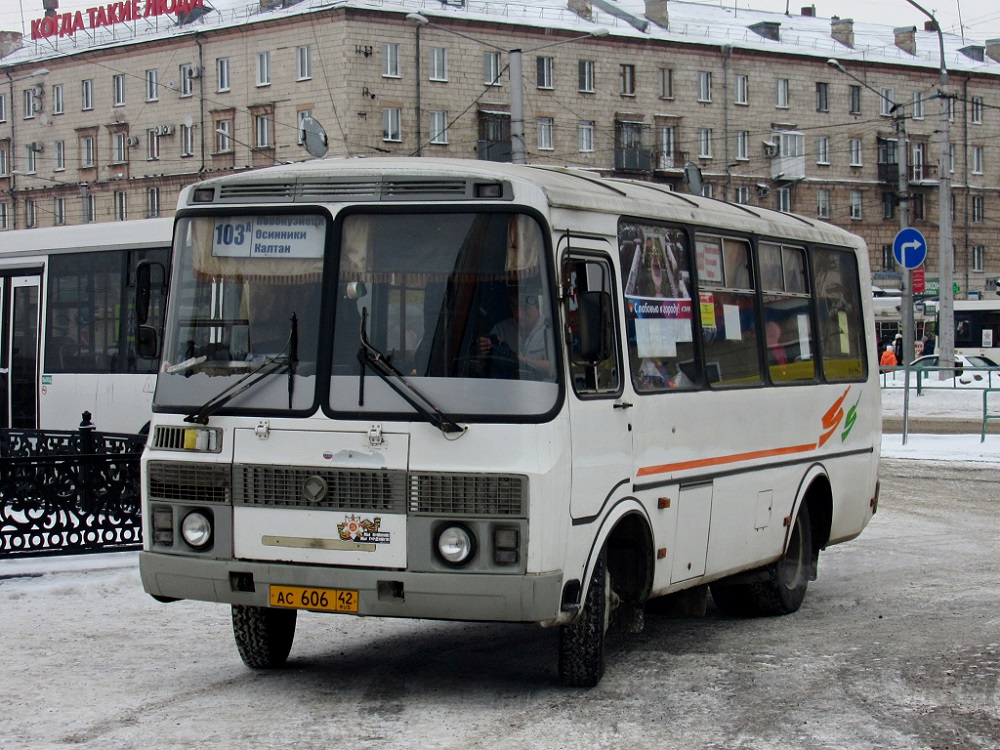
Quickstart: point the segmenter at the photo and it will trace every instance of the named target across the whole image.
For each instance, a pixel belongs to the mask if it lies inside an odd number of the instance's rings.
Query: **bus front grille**
[[[296,507],[338,510],[363,510],[401,513],[405,511],[405,497],[406,475],[404,471],[332,469],[259,465],[239,465],[234,468],[234,497],[237,504],[274,507]]]
[[[190,502],[195,503],[229,503],[231,499],[231,476],[230,467],[226,465],[192,463],[188,462],[149,462],[147,466],[148,486],[150,500]]]
[[[456,516],[525,516],[526,477],[514,475],[433,473],[413,473],[410,479],[409,513],[415,514]]]

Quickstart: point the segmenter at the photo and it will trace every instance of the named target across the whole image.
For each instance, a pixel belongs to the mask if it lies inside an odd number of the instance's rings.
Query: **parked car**
[[[972,368],[976,369],[989,368],[1000,368],[998,364],[988,357],[981,355],[967,355],[955,353],[955,372],[956,376],[961,375],[964,368]],[[938,353],[919,357],[911,362],[910,367],[914,368],[937,369],[941,367]]]

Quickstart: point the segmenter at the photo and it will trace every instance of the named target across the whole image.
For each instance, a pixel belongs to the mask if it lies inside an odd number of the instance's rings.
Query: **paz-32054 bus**
[[[604,178],[585,171],[431,159],[313,161],[209,180],[184,190],[176,218],[172,273],[150,439],[143,459],[144,587],[157,598],[229,602],[239,654],[251,668],[279,667],[287,660],[299,610],[395,617],[536,623],[560,628],[559,675],[568,685],[594,685],[604,673],[607,628],[638,629],[647,600],[682,591],[711,592],[717,606],[731,615],[785,614],[798,610],[823,548],[858,536],[877,509],[880,412],[867,253],[863,241],[824,222],[677,193],[653,183]],[[142,332],[145,345],[158,344],[154,332]]]

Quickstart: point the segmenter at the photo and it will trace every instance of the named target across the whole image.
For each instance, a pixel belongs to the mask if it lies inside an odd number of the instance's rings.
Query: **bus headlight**
[[[208,546],[212,540],[212,523],[209,513],[201,511],[192,511],[184,517],[181,526],[182,536],[187,544],[194,549],[199,550]]]
[[[476,544],[473,532],[463,525],[455,524],[446,526],[440,531],[437,537],[436,547],[438,555],[445,564],[455,567],[459,567],[468,563],[475,554]]]

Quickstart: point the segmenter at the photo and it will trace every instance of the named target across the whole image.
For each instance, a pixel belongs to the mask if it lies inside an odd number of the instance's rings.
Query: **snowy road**
[[[500,750],[530,748],[754,749],[1000,748],[1000,612],[996,464],[889,460],[884,463],[882,507],[861,538],[825,552],[802,610],[791,617],[750,621],[724,618],[711,608],[706,619],[691,620],[649,615],[645,632],[613,647],[606,677],[595,690],[570,690],[557,685],[556,633],[529,626],[479,625],[360,619],[346,616],[302,615],[288,670],[272,673],[255,673],[242,666],[231,638],[228,608],[194,602],[159,605],[142,592],[133,554],[66,560],[0,562],[0,611],[4,648],[0,677],[0,747],[4,750],[59,748],[316,748]]]

